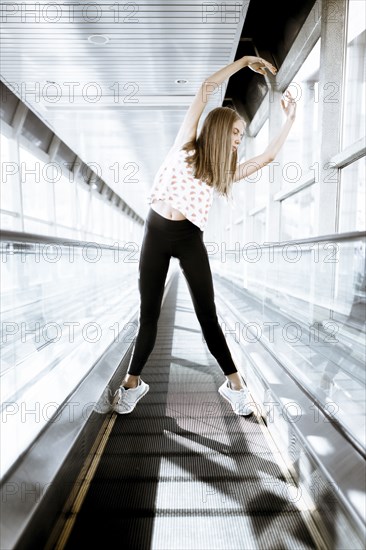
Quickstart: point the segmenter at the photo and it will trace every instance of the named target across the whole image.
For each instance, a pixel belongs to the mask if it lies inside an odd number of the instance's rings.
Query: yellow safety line
[[[95,473],[104,451],[107,442],[117,417],[117,413],[113,413],[111,417],[104,422],[99,433],[104,432],[100,439],[99,443],[85,475],[82,481],[78,479],[75,483],[73,487],[80,487],[77,493],[69,514],[70,514],[65,523],[55,546],[54,545],[55,550],[62,550],[65,546],[85,498]],[[91,455],[94,453],[91,450]]]

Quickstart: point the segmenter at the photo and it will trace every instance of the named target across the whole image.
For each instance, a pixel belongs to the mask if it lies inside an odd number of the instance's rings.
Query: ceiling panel
[[[147,210],[146,194],[150,187],[155,173],[174,140],[186,110],[203,79],[234,59],[248,6],[248,0],[218,3],[212,2],[163,1],[157,2],[108,2],[104,0],[95,3],[71,2],[24,2],[16,4],[1,1],[1,78],[31,109],[35,111],[84,162],[92,162],[105,182],[130,205],[140,216],[145,217]],[[212,96],[206,111],[222,104],[225,86]],[[93,34],[96,41],[107,40],[104,44],[91,42]]]

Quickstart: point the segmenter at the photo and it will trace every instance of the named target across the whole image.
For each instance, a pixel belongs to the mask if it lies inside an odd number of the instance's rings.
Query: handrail
[[[321,236],[297,239],[286,241],[286,240],[278,242],[262,243],[261,248],[268,248],[269,246],[278,247],[285,245],[302,244],[312,243],[323,242],[329,241],[354,240],[366,237],[366,231],[350,231],[352,232],[337,233],[326,235],[321,235]]]
[[[86,241],[74,239],[50,236],[28,233],[19,232],[8,230],[0,230],[0,241],[29,242],[37,243],[42,242],[53,244],[71,244],[81,247],[92,243],[106,249],[113,250],[113,245],[100,244],[95,241]],[[366,231],[352,231],[350,232],[338,233],[298,239],[260,243],[256,243],[260,248],[279,247],[286,245],[304,244],[331,241],[340,241],[361,239],[366,237]]]
[[[91,240],[85,241],[78,239],[74,239],[35,234],[19,232],[8,230],[0,230],[0,242],[8,241],[6,242],[33,243],[41,243],[65,245],[72,245],[78,247],[83,247],[92,244],[97,245],[103,249],[114,250],[114,245],[108,245],[104,243],[100,243]],[[116,240],[115,245],[120,243]]]

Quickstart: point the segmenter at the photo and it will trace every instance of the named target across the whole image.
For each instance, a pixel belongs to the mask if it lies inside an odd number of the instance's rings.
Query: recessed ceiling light
[[[88,41],[92,43],[100,45],[105,44],[110,41],[110,38],[104,35],[99,34],[95,34],[88,37]]]
[[[188,83],[188,80],[184,79],[179,79],[175,80],[175,83],[178,84],[184,84]]]

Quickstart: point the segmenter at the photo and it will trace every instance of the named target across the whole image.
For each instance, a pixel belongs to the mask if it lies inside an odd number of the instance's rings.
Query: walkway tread
[[[216,391],[225,378],[203,339],[183,275],[179,273],[173,282],[161,313],[156,345],[141,376],[150,386],[150,390],[131,414],[118,416],[93,479],[66,546],[68,550],[95,543],[103,535],[103,542],[125,550],[299,550],[316,548],[295,502],[290,499],[286,481],[255,417],[240,417],[234,414],[230,406]]]

